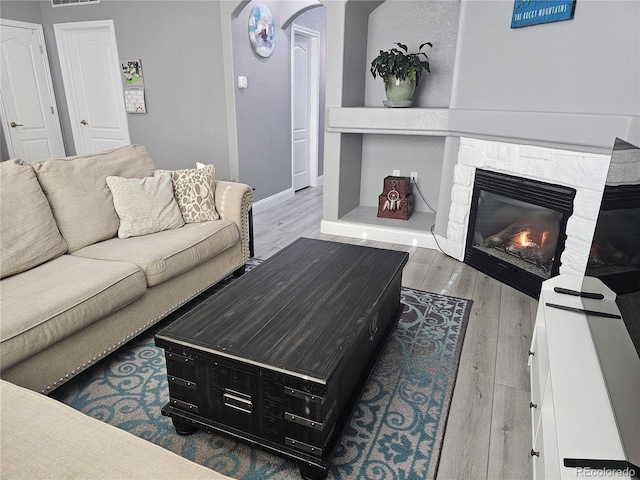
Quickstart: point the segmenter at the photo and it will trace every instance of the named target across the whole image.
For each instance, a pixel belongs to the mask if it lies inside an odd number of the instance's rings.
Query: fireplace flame
[[[519,244],[524,247],[528,246],[530,242],[529,239],[529,235],[527,231],[523,232],[519,235]]]
[[[518,242],[518,243],[524,247],[526,247],[528,242],[529,242],[529,234],[526,232],[522,232],[520,235]]]
[[[524,247],[531,247],[538,246],[533,239],[529,231],[524,230],[513,238],[513,242],[517,245]],[[548,231],[541,232],[540,245],[544,245],[544,244],[548,237],[549,233]]]

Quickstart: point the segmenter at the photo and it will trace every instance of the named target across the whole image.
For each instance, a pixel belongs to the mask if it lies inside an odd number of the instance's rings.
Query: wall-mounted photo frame
[[[533,25],[563,21],[572,19],[574,15],[576,0],[514,0],[514,5],[511,23],[511,28],[519,28]]]
[[[267,57],[271,55],[275,46],[276,34],[276,29],[273,17],[268,7],[262,4],[258,4],[253,7],[250,13],[248,26],[248,30],[251,43],[257,54],[263,57]]]

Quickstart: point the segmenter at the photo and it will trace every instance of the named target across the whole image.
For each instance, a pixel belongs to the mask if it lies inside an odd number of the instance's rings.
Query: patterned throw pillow
[[[177,201],[184,219],[186,223],[193,223],[216,220],[220,218],[215,206],[215,169],[214,165],[207,165],[202,168],[178,170],[171,172],[174,192],[174,195]]]

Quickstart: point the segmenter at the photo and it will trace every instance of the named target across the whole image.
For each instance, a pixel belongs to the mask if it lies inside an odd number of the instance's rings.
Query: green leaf
[[[406,53],[408,52],[408,47],[405,45],[401,43],[397,42],[394,43]]]
[[[395,76],[403,80],[409,77],[417,83],[421,75],[426,70],[430,75],[430,68],[428,56],[421,50],[426,46],[432,47],[432,42],[426,42],[420,45],[417,53],[408,53],[408,46],[399,42],[394,43],[398,48],[393,47],[386,51],[380,50],[378,56],[371,62],[370,71],[374,78],[380,75],[385,81],[385,85],[389,76]]]

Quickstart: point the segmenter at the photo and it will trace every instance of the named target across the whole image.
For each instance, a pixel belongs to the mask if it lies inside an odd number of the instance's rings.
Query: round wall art
[[[274,49],[276,32],[275,25],[272,14],[267,6],[260,4],[254,6],[251,11],[249,18],[249,23],[248,27],[250,40],[254,49],[261,57],[269,57]]]

